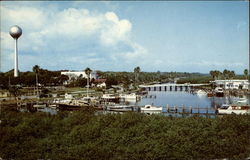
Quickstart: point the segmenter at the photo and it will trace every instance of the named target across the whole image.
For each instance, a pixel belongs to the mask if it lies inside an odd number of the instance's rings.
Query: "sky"
[[[239,74],[243,74],[243,70],[248,68],[249,42],[249,2],[245,1],[204,1],[125,1],[33,1],[29,2],[21,1],[0,1],[1,23],[1,49],[0,69],[3,73],[14,68],[14,40],[9,34],[9,30],[11,26],[16,25],[21,26],[23,33],[18,40],[19,71],[31,71],[34,65],[38,65],[42,68],[52,70],[84,70],[87,66],[93,70],[110,71],[133,71],[135,67],[139,66],[141,71],[150,72],[169,72],[173,71],[180,72],[194,72],[207,73],[211,70],[218,70],[222,71],[225,69],[233,70]]]

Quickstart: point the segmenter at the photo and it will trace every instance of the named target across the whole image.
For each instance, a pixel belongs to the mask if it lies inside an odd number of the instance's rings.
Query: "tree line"
[[[225,69],[226,70],[222,70],[224,71],[222,72],[218,70],[212,70],[210,71],[210,75],[211,75],[213,79],[221,79],[219,78],[226,79],[233,79],[236,75],[234,71],[232,69],[232,71]],[[246,80],[248,77],[248,71],[246,68],[243,72],[243,73],[245,77]]]
[[[109,71],[105,72],[101,71],[97,71],[98,78],[106,79],[106,84],[109,89],[112,85],[116,85],[121,84],[125,86],[125,88],[131,85],[137,86],[143,83],[162,83],[173,82],[175,77],[186,77],[194,75],[201,75],[197,73],[177,72],[159,72],[161,71],[153,72],[145,72],[141,71],[140,67],[138,66],[134,68],[134,71],[128,72],[115,72]],[[20,72],[19,77],[14,78],[13,75],[14,69],[4,73],[0,73],[0,83],[2,88],[7,88],[11,85],[32,86],[45,85],[43,86],[58,85],[63,85],[64,82],[69,80],[69,77],[65,75],[61,75],[61,71],[51,71],[44,69],[37,65],[32,68],[32,72],[29,71],[25,72]],[[80,87],[91,86],[95,79],[89,79],[89,75],[90,75],[92,71],[88,66],[84,71],[88,77],[88,78],[84,78],[83,76],[73,77],[67,85],[67,86],[72,87]]]
[[[126,88],[132,85],[136,87],[140,84],[157,83],[163,83],[174,82],[176,78],[178,79],[177,83],[209,83],[209,81],[217,79],[230,79],[237,78],[242,79],[245,77],[246,80],[248,77],[248,71],[246,68],[244,71],[244,77],[236,75],[234,71],[231,71],[226,69],[222,72],[217,70],[210,70],[210,76],[207,74],[194,73],[180,72],[159,72],[161,71],[153,72],[143,72],[139,66],[136,66],[133,71],[129,72],[117,72],[107,71],[105,72],[101,71],[97,71],[98,78],[106,79],[107,89],[114,85],[122,84]],[[21,72],[19,77],[13,78],[13,69],[5,73],[0,73],[0,83],[2,88],[8,88],[9,85],[33,86],[42,85],[46,86],[51,85],[63,85],[66,80],[70,82],[66,85],[69,87],[80,87],[91,86],[95,79],[90,79],[89,77],[92,71],[89,67],[83,70],[88,77],[86,78],[82,76],[74,77],[69,81],[69,77],[65,75],[61,75],[61,71],[50,71],[46,69],[40,68],[37,64],[32,68],[33,72],[27,71],[29,72]]]

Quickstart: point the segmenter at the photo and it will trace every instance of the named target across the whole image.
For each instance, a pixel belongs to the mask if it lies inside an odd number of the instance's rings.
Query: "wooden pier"
[[[188,84],[190,83],[182,84],[171,83],[167,83],[165,84],[161,84],[145,85],[139,85],[140,88],[143,88],[148,91],[179,91],[177,90],[183,91],[187,91],[193,89],[195,87],[197,87],[209,85],[210,84]]]

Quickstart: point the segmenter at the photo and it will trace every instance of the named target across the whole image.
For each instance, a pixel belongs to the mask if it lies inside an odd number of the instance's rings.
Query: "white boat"
[[[84,97],[79,100],[80,101],[87,103],[97,103],[98,102],[98,98],[96,97]]]
[[[247,101],[249,101],[245,98],[238,98],[240,99],[236,102],[242,104],[247,104]]]
[[[132,106],[122,105],[110,105],[112,106],[107,106],[107,110],[110,111],[118,111],[122,112],[129,111],[133,111],[133,107]]]
[[[222,88],[218,87],[216,87],[215,90],[215,95],[219,97],[223,97],[224,96],[224,92]]]
[[[46,104],[42,103],[36,103],[38,104],[34,104],[33,107],[39,109],[41,109],[46,108]]]
[[[145,105],[145,106],[141,108],[141,112],[145,112],[149,111],[154,112],[162,112],[162,107],[158,107],[150,105]]]
[[[204,94],[204,96],[208,94],[206,92],[202,90],[199,90],[196,92],[198,96],[203,96]]]
[[[57,105],[55,104],[51,104],[47,106],[51,108],[53,109],[56,109],[57,107]]]
[[[119,96],[117,96],[113,94],[103,94],[101,98],[103,100],[106,102],[119,102],[119,98],[120,100]]]
[[[65,99],[73,99],[73,95],[71,94],[65,93]]]
[[[139,98],[138,95],[134,94],[136,93],[132,93],[130,94],[120,94],[119,96],[120,98],[125,100],[126,101],[135,101]]]
[[[250,114],[250,106],[248,105],[232,104],[233,105],[224,104],[219,108],[218,109],[218,114]]]
[[[102,97],[104,99],[116,99],[118,97],[116,95],[112,94],[103,94]]]

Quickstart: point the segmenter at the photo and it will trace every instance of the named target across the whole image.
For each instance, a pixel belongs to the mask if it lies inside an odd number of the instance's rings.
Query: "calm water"
[[[142,97],[140,101],[136,102],[137,105],[142,106],[148,104],[152,104],[156,106],[159,106],[166,107],[167,104],[172,107],[174,106],[178,106],[180,107],[184,105],[184,106],[189,107],[189,106],[203,108],[213,108],[216,106],[218,107],[225,103],[232,103],[236,102],[239,98],[240,97],[229,96],[231,97],[208,97],[205,95],[198,95],[183,91],[150,91],[147,96]],[[247,97],[249,102],[250,97]]]

